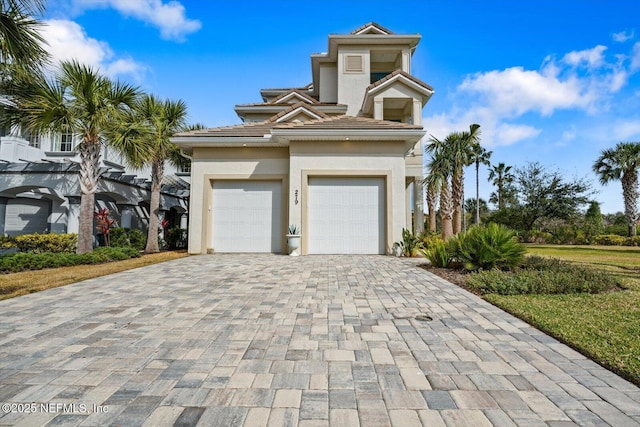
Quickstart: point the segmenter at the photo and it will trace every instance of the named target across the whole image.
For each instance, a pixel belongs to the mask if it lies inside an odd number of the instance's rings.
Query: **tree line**
[[[492,153],[480,145],[480,125],[472,124],[468,131],[452,132],[441,140],[431,135],[425,149],[430,156],[427,165],[428,174],[424,180],[428,214],[426,228],[432,233],[440,232],[445,240],[462,231],[467,214],[474,224],[480,224],[481,220],[506,225],[518,231],[523,240],[533,240],[537,232],[566,224],[582,224],[582,232],[591,236],[604,226],[594,226],[594,218],[602,218],[598,202],[593,198],[595,193],[588,179],[579,177],[565,178],[559,170],[553,170],[536,162],[530,162],[520,167],[514,167],[501,162],[490,164]],[[603,185],[620,180],[625,209],[624,216],[628,236],[635,236],[638,219],[638,169],[640,165],[640,142],[621,142],[613,148],[604,150],[591,167]],[[482,164],[489,167],[488,179],[496,188],[491,194],[488,201],[498,208],[490,212],[487,202],[479,197],[479,169]],[[475,166],[476,178],[476,197],[464,199],[464,170],[470,166]],[[620,223],[621,217],[612,216],[611,222]]]

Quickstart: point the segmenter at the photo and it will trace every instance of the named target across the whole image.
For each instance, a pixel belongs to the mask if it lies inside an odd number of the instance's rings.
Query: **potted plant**
[[[296,256],[300,255],[295,251],[300,247],[300,240],[301,238],[299,226],[291,224],[293,225],[289,225],[287,237],[289,254],[291,256]]]

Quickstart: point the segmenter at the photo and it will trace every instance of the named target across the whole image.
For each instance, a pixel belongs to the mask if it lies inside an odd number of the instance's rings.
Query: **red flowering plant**
[[[97,220],[97,224],[96,228],[103,234],[106,246],[110,246],[109,241],[109,236],[110,228],[116,224],[116,221],[109,216],[110,212],[108,208],[103,208],[94,213],[94,215]]]

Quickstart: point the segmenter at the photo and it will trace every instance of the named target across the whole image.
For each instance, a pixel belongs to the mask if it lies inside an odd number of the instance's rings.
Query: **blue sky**
[[[328,33],[347,33],[372,20],[397,33],[419,33],[423,36],[413,59],[413,74],[434,87],[435,94],[422,112],[427,132],[441,138],[453,130],[464,130],[473,122],[481,124],[483,145],[493,151],[492,162],[520,166],[531,160],[562,171],[566,177],[585,177],[593,182],[604,213],[623,210],[619,182],[601,188],[590,167],[601,151],[621,141],[640,141],[640,2],[633,0],[547,0],[373,1],[271,2],[226,2],[195,0],[49,0],[45,34],[55,59],[75,58],[100,68],[107,75],[139,85],[144,91],[166,98],[182,98],[189,106],[190,120],[212,126],[240,123],[232,108],[237,103],[260,102],[260,88],[304,86],[311,81],[309,54],[326,51]],[[481,197],[487,198],[493,189],[481,172]],[[467,182],[469,197],[475,186],[470,167]]]

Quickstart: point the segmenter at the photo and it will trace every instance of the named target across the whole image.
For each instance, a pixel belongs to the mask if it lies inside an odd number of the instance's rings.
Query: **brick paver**
[[[310,256],[294,258],[274,255],[207,255],[181,259],[0,302],[0,402],[15,404],[0,414],[0,425],[96,426],[101,425],[339,426],[486,425],[640,425],[640,389],[530,326],[415,265],[420,261],[380,256]],[[417,320],[424,313],[433,320]]]

